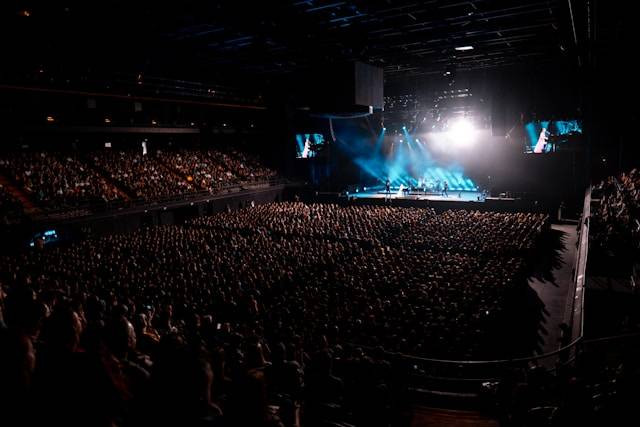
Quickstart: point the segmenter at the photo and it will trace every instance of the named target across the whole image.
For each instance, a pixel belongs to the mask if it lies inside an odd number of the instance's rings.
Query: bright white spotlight
[[[448,139],[454,144],[460,146],[467,146],[471,145],[475,142],[476,136],[476,132],[474,127],[472,123],[465,119],[459,119],[451,124],[447,133]]]

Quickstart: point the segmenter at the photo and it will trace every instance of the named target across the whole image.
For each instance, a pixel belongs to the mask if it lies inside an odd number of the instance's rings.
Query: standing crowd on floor
[[[526,259],[549,220],[543,214],[449,211],[439,214],[431,209],[349,206],[287,202],[269,204],[198,218],[182,225],[148,227],[132,233],[106,235],[62,246],[34,250],[0,259],[1,369],[0,401],[10,408],[1,415],[23,420],[25,424],[132,426],[157,424],[256,426],[322,425],[324,421],[345,420],[359,426],[388,425],[401,408],[409,369],[388,356],[393,353],[435,357],[473,358],[494,355],[500,350],[502,313],[511,295],[522,283]]]

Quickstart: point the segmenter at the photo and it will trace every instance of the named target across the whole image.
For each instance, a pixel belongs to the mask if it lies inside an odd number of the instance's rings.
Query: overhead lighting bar
[[[473,50],[474,48],[473,46],[469,45],[465,46],[455,47],[455,50],[458,51],[466,51]]]

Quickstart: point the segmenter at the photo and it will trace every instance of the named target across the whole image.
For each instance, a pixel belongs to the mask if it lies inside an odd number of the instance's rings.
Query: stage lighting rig
[[[456,70],[455,65],[448,65],[445,70],[443,74],[443,75],[446,79],[449,86],[453,86],[454,82],[455,84],[455,80]]]
[[[449,127],[447,131],[447,138],[454,144],[458,146],[470,146],[475,142],[476,136],[476,129],[471,121],[465,118],[456,119],[456,120],[449,124]]]

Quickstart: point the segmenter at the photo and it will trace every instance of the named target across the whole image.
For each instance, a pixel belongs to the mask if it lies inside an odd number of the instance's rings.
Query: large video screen
[[[316,133],[305,133],[303,134],[296,134],[296,144],[297,158],[312,158],[317,156],[324,148],[326,144],[325,138],[322,134]]]
[[[582,124],[577,120],[543,120],[530,122],[525,125],[525,135],[526,141],[525,152],[538,154],[577,149],[582,133]]]

